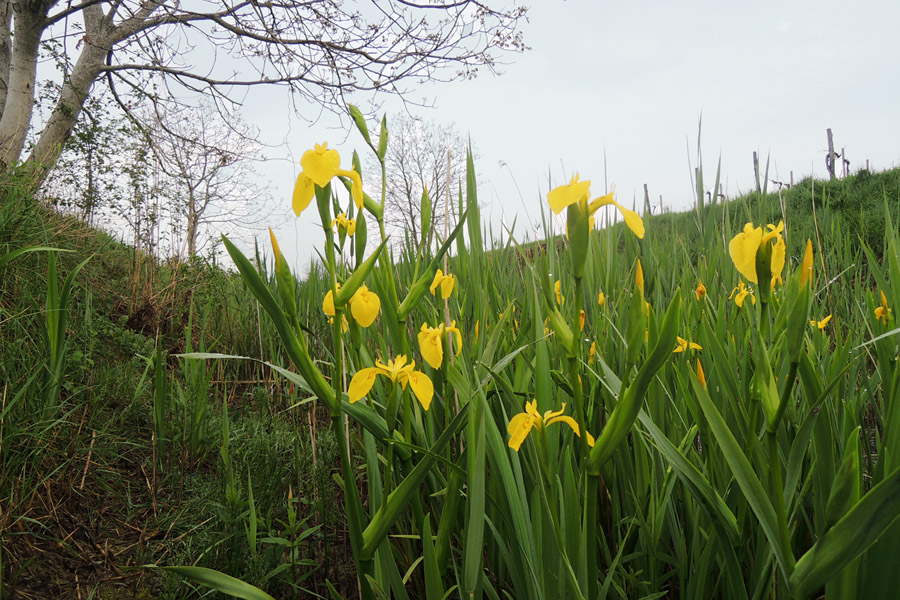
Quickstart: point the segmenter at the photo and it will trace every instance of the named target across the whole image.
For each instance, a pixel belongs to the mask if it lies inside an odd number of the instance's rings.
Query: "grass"
[[[237,279],[213,265],[158,263],[69,218],[47,211],[9,183],[0,202],[0,255],[19,247],[46,246],[74,250],[55,254],[61,278],[87,257],[67,310],[65,371],[56,409],[35,419],[40,381],[30,376],[41,371],[47,347],[40,335],[47,285],[48,252],[37,252],[17,258],[0,272],[0,391],[4,406],[0,427],[0,534],[3,592],[14,597],[175,598],[197,595],[179,579],[133,568],[146,563],[186,563],[223,568],[246,579],[289,591],[292,585],[324,589],[323,577],[343,581],[341,550],[345,543],[331,477],[335,445],[329,431],[316,431],[314,410],[300,418],[284,409],[301,398],[252,363],[225,360],[213,365],[173,357],[189,345],[237,355],[260,355],[259,336],[271,338],[266,323],[257,323],[255,305]],[[167,456],[153,437],[152,401],[155,383],[148,365],[158,346],[170,355],[163,372],[173,391],[163,418],[178,433],[200,399],[209,404],[200,424],[202,435],[187,440],[173,434]],[[261,537],[282,536],[291,510],[303,524],[293,535],[316,528],[292,560],[297,566],[267,578],[274,567],[284,564],[281,547],[261,540],[259,556],[250,562],[244,529],[248,510],[247,472],[252,473]],[[226,466],[221,451],[226,419],[230,462]],[[23,399],[13,407],[10,402],[21,391]],[[231,406],[227,418],[221,408],[226,401]]]
[[[886,217],[900,223],[900,170],[827,182],[806,180],[780,194],[747,196],[694,211],[650,217],[642,242],[620,225],[593,234],[583,281],[572,278],[571,247],[563,238],[524,248],[508,237],[485,253],[476,201],[472,207],[447,263],[458,284],[446,307],[426,293],[404,320],[396,317],[400,301],[428,271],[433,250],[401,249],[406,261],[381,260],[365,280],[382,297],[382,314],[371,330],[352,325],[336,361],[333,332],[317,309],[331,284],[328,268],[314,268],[289,296],[280,296],[277,275],[260,266],[259,280],[285,311],[293,301],[314,361],[342,391],[358,370],[406,351],[437,389],[433,406],[426,412],[411,398],[396,406],[397,442],[386,445],[372,427],[386,425],[395,396],[382,377],[351,418],[347,446],[339,425],[307,388],[311,378],[287,381],[255,362],[226,359],[199,361],[173,356],[191,351],[255,357],[285,368],[292,364],[274,325],[238,276],[213,264],[158,262],[36,204],[11,182],[0,190],[0,254],[32,245],[74,250],[55,254],[60,282],[87,258],[66,309],[64,371],[53,403],[46,402],[49,344],[39,333],[46,318],[49,254],[25,254],[0,270],[0,380],[4,416],[0,423],[0,536],[2,593],[15,597],[180,598],[206,594],[183,579],[134,567],[146,564],[207,566],[245,580],[280,598],[327,595],[326,579],[345,597],[356,596],[360,552],[352,553],[347,504],[357,494],[362,519],[376,522],[400,480],[424,472],[373,552],[370,585],[400,598],[472,593],[489,597],[787,597],[793,570],[778,563],[791,554],[801,575],[810,563],[800,558],[844,516],[868,512],[862,502],[890,474],[895,458],[896,343],[891,337],[860,347],[883,331],[872,316],[881,288],[900,309]],[[754,382],[761,346],[768,348],[779,387],[789,376],[786,300],[774,301],[770,321],[727,299],[738,279],[724,248],[745,222],[774,223],[785,219],[788,273],[797,271],[807,238],[815,244],[816,282],[810,318],[834,317],[826,331],[800,327],[804,356],[793,398],[775,432],[767,433]],[[597,469],[590,450],[558,423],[528,437],[518,453],[507,449],[507,423],[533,397],[542,411],[561,408],[597,437],[632,402],[634,417]],[[881,556],[895,556],[893,538],[888,536],[839,573],[847,597],[875,597],[894,582]],[[463,349],[453,366],[425,367],[415,342],[418,325],[442,323],[446,309],[463,331]],[[638,381],[657,341],[677,334],[699,343],[708,386],[700,388],[694,360],[666,351],[634,403],[624,391]],[[568,352],[560,345],[564,325],[545,321],[555,308],[550,271],[562,286],[561,322],[575,329],[580,305],[587,314],[583,337],[597,344],[596,360],[589,359],[587,342]],[[643,264],[649,318],[633,309],[635,260]],[[338,254],[327,263],[345,283],[357,265]],[[700,279],[709,289],[703,304],[692,297]],[[680,287],[680,309],[664,319]],[[155,377],[153,356],[169,357]],[[369,216],[370,248],[378,226]],[[860,519],[857,532],[876,526]]]

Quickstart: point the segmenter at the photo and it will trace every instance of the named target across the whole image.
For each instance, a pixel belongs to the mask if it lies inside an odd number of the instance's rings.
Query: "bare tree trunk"
[[[7,88],[0,125],[0,167],[14,164],[20,157],[32,117],[35,92],[36,69],[39,45],[47,13],[52,2],[21,2],[11,3],[14,19],[14,33],[8,71]]]
[[[11,54],[12,50],[11,43],[11,33],[12,11],[9,0],[0,0],[0,115],[2,115],[5,105],[9,81]]]
[[[39,186],[56,163],[64,145],[78,120],[91,86],[97,79],[104,65],[105,58],[110,49],[109,33],[111,28],[99,5],[93,5],[84,9],[86,27],[85,46],[69,77],[64,82],[59,99],[27,162],[33,166],[34,185]]]
[[[187,242],[188,247],[187,250],[189,260],[195,256],[196,248],[196,242],[198,226],[198,213],[196,209],[196,201],[193,189],[190,192],[188,208],[186,232]]]

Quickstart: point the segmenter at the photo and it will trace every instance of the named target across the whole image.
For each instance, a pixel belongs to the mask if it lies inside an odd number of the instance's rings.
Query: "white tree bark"
[[[9,0],[0,0],[0,115],[2,115],[5,104],[9,81],[9,77],[11,54],[11,34],[12,12]]]
[[[79,117],[91,87],[98,77],[104,65],[105,58],[111,49],[114,28],[102,11],[99,5],[92,5],[85,8],[83,12],[85,23],[84,47],[70,75],[63,83],[60,96],[31,154],[26,162],[32,166],[36,179],[43,180],[45,174],[55,165],[64,144],[71,133]]]
[[[11,2],[15,31],[12,42],[8,76],[7,91],[0,121],[0,167],[5,167],[17,161],[23,149],[28,129],[32,119],[38,51],[44,24],[51,2]],[[8,45],[9,36],[5,40]]]

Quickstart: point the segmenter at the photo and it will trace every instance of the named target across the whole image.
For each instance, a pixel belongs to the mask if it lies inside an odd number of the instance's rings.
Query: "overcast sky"
[[[478,150],[479,193],[485,219],[510,223],[518,216],[517,234],[523,237],[539,217],[551,174],[556,185],[577,172],[591,181],[594,196],[604,193],[604,151],[609,186],[615,186],[619,202],[642,205],[644,183],[648,185],[652,202],[680,212],[693,203],[688,154],[696,167],[698,125],[702,114],[702,150],[709,187],[720,155],[725,194],[732,197],[753,187],[752,152],[771,157],[770,179],[825,175],[826,128],[832,128],[837,149],[844,148],[855,172],[869,160],[872,170],[892,168],[900,163],[900,65],[900,1],[852,2],[614,2],[543,0],[534,3],[523,30],[530,52],[506,56],[503,76],[417,88],[411,99],[433,101],[434,109],[415,109],[416,115],[454,125],[472,139]],[[291,105],[274,92],[256,92],[248,99],[246,119],[258,126],[270,146],[263,175],[275,184],[275,200],[288,207],[301,152],[324,140],[341,152],[343,164],[349,164],[353,149],[367,149],[358,134],[335,129],[336,121],[325,118],[311,128],[295,115],[288,130],[284,124]],[[272,217],[282,250],[302,273],[324,239],[313,207],[299,218]],[[399,102],[387,101],[387,114],[405,110]]]

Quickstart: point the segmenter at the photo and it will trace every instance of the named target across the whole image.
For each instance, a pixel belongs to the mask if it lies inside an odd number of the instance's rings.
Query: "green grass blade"
[[[256,587],[213,569],[191,566],[179,566],[159,567],[155,565],[146,565],[147,568],[161,569],[175,573],[192,581],[233,597],[245,600],[275,600],[273,597]]]
[[[789,577],[788,568],[789,561],[782,551],[775,511],[760,480],[756,475],[749,461],[723,418],[694,374],[691,371],[690,376],[697,398],[709,424],[710,429],[719,444],[721,450],[740,488],[754,513],[758,518],[773,551],[777,562],[784,575]]]

